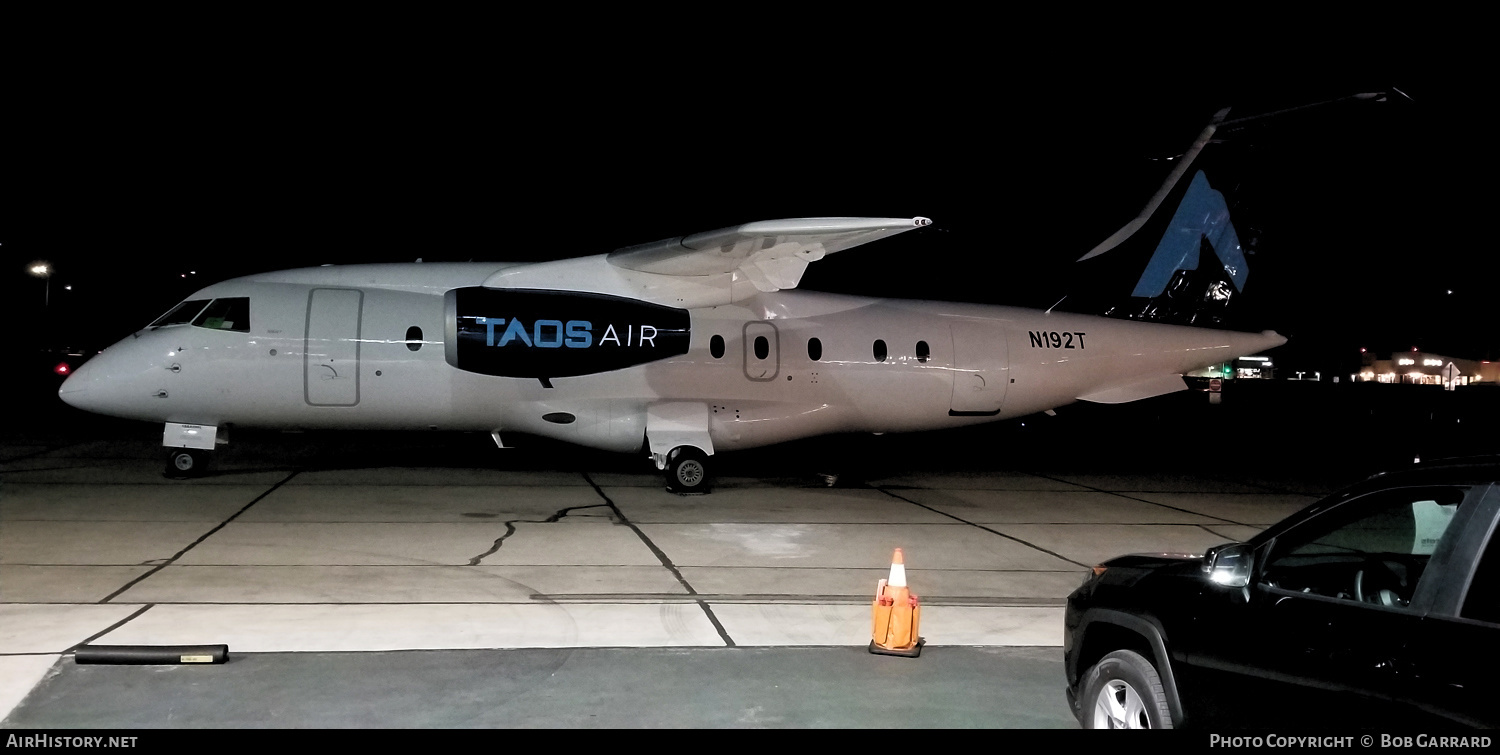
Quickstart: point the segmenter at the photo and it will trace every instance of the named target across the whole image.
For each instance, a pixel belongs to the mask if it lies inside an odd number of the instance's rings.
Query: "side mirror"
[[[1211,582],[1228,587],[1241,588],[1247,586],[1250,580],[1253,563],[1253,552],[1250,546],[1244,543],[1232,543],[1212,547],[1205,552],[1201,569]]]

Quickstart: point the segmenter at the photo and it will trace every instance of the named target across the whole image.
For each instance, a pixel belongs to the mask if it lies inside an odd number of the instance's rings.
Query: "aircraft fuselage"
[[[273,428],[418,429],[530,433],[606,450],[628,452],[643,448],[654,406],[702,405],[712,453],[837,432],[899,432],[948,428],[1027,415],[1083,399],[1114,403],[1177,390],[1161,380],[1283,343],[1281,336],[1202,329],[997,306],[865,298],[792,290],[753,293],[728,303],[702,306],[690,297],[616,300],[592,287],[569,291],[565,275],[552,289],[483,287],[501,264],[428,264],[312,268],[236,279],[205,288],[193,300],[249,300],[248,326],[241,330],[184,323],[149,328],[108,348],[70,376],[60,393],[70,404],[99,413],[163,423]]]

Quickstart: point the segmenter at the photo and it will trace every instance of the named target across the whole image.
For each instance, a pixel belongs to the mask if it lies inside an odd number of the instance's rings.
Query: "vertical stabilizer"
[[[1179,163],[1167,177],[1162,186],[1151,198],[1138,216],[1102,242],[1078,260],[1080,262],[1088,260],[1112,250],[1131,237],[1154,215],[1188,171],[1193,167],[1204,148],[1211,140],[1214,133],[1230,112],[1230,108],[1225,108],[1217,112],[1209,124],[1194,142],[1188,151],[1182,155]]]
[[[1230,214],[1231,200],[1225,194],[1232,186],[1213,136],[1230,112],[1227,108],[1217,112],[1137,216],[1078,260],[1086,274],[1063,303],[1066,309],[1133,319],[1191,325],[1221,325],[1228,302],[1244,290],[1249,274],[1248,256]]]

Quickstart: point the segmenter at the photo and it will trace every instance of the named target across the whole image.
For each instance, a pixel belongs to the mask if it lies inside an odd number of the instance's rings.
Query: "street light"
[[[44,306],[50,306],[50,280],[54,272],[49,263],[42,261],[38,261],[31,264],[28,268],[28,272],[35,277],[40,277],[46,279],[46,291],[44,301]]]

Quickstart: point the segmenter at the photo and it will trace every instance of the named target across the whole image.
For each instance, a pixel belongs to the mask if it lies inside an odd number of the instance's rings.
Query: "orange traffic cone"
[[[871,653],[917,658],[926,639],[919,637],[920,606],[918,597],[907,589],[903,553],[898,547],[893,556],[889,577],[878,581],[875,601],[872,606],[872,640],[869,647]]]

